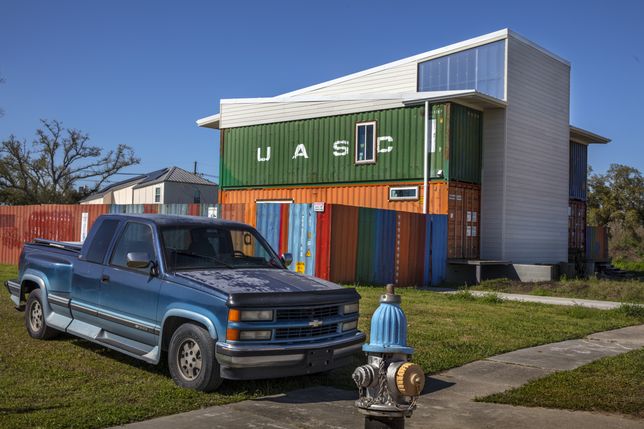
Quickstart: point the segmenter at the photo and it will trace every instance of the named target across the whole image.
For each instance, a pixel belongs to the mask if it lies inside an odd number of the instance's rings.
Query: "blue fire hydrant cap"
[[[380,304],[374,313],[371,320],[370,343],[363,345],[363,352],[380,353],[398,353],[413,354],[413,348],[407,346],[407,324],[406,317],[400,305],[401,297],[395,294],[393,285],[387,285],[386,293],[380,297]]]

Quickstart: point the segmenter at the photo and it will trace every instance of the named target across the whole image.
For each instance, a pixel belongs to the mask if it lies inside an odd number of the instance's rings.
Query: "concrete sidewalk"
[[[411,419],[407,420],[407,428],[447,428],[545,428],[551,429],[572,427],[642,429],[644,421],[626,417],[587,412],[522,407],[474,402],[474,398],[520,386],[531,379],[543,377],[553,372],[573,369],[603,357],[617,355],[644,346],[644,324],[590,335],[583,339],[560,342],[511,352],[468,364],[428,378],[426,388],[418,402],[418,408]],[[358,428],[363,426],[363,417],[352,407],[357,393],[318,386],[281,395],[199,410],[127,425],[128,429],[213,428]]]
[[[543,296],[505,293],[489,291],[468,290],[472,295],[478,297],[483,297],[489,295],[495,295],[504,300],[513,301],[538,303],[555,305],[574,306],[579,306],[607,310],[614,309],[620,307],[623,303],[610,301],[592,300],[574,298]],[[426,288],[430,291],[444,293],[458,293],[458,290],[441,288]],[[635,305],[642,305],[640,304],[632,304]]]

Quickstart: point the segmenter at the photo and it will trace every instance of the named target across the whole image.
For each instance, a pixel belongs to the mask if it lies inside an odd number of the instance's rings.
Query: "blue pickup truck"
[[[5,282],[17,309],[24,310],[27,331],[33,338],[46,339],[64,331],[156,365],[166,351],[170,375],[179,386],[211,392],[219,387],[223,379],[257,379],[325,372],[348,363],[353,353],[361,348],[365,335],[357,329],[360,296],[354,289],[289,271],[290,255],[278,256],[254,228],[240,223],[195,217],[156,215],[104,215],[98,218],[83,244],[38,240],[25,244],[19,263],[19,280]]]

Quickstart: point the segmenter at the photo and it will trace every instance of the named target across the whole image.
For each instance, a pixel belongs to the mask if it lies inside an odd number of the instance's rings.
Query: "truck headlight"
[[[273,321],[273,310],[245,310],[240,312],[241,321]]]
[[[357,313],[359,310],[359,303],[357,302],[353,303],[344,305],[344,311],[343,309],[344,314],[346,314]]]
[[[239,339],[247,341],[260,340],[270,340],[272,335],[272,330],[257,330],[259,331],[242,330],[239,335]]]
[[[355,321],[346,322],[342,324],[342,331],[347,331],[357,329],[358,322],[357,320],[353,320]]]

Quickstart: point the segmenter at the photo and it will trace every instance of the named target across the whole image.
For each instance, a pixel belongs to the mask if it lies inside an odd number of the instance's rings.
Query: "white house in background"
[[[80,204],[185,204],[194,203],[213,204],[217,203],[218,185],[199,176],[177,167],[170,167],[137,176],[120,182],[114,183],[82,200]]]

